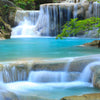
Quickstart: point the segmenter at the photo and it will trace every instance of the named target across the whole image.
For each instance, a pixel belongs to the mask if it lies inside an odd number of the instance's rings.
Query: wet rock
[[[6,86],[4,85],[6,84],[0,83],[0,100],[18,100],[17,96],[13,93],[7,90]]]
[[[77,58],[71,62],[70,66],[68,70],[70,72],[82,72],[83,70],[86,66],[87,65],[91,62],[95,61],[95,59],[88,58],[82,57],[84,58],[79,57],[81,58]]]
[[[84,44],[84,46],[91,46],[98,47],[99,49],[100,45],[100,40],[95,40],[89,43]]]
[[[61,100],[100,100],[100,93],[96,93],[92,94],[87,94],[80,96],[70,96],[62,98]]]
[[[100,89],[100,65],[95,65],[97,66],[93,66],[91,69],[93,73],[93,86]]]
[[[1,92],[0,95],[0,100],[18,100],[17,96],[15,94],[8,91],[4,92]]]
[[[37,63],[39,64],[34,64],[31,70],[46,70],[55,71],[59,71],[64,70],[64,68],[66,64],[67,63]]]
[[[78,80],[76,79],[80,76],[80,72],[69,72],[67,77],[67,81],[73,81]]]

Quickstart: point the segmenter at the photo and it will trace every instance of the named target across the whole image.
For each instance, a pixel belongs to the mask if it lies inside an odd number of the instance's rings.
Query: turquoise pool
[[[0,40],[0,61],[17,60],[21,59],[36,58],[54,58],[71,57],[81,56],[85,55],[98,54],[100,53],[100,49],[88,47],[78,47],[78,45],[81,45],[85,43],[90,42],[96,39],[92,39],[76,38],[68,38],[61,40],[60,39],[56,40],[55,38],[11,38],[13,39],[5,40]]]

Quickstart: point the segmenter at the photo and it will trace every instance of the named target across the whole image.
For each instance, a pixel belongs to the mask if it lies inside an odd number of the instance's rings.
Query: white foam
[[[6,88],[11,91],[25,91],[23,92],[30,90],[30,89],[33,90],[52,90],[58,88],[65,88],[80,87],[92,87],[92,84],[87,82],[73,81],[75,82],[69,82],[55,83],[39,83],[25,82],[20,82],[8,83],[6,84]]]

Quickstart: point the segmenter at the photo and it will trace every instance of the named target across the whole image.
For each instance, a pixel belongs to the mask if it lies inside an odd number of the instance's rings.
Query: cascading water
[[[23,80],[24,81],[28,79],[28,75],[29,71],[28,68],[28,64],[24,65],[26,64],[18,64],[14,63],[16,64],[3,64],[2,66],[3,68],[0,72],[0,80],[1,78],[0,82],[5,82],[6,83],[18,81],[22,81]]]
[[[91,79],[92,72],[90,68],[96,66],[96,65],[100,65],[100,61],[96,61],[94,62],[93,62],[87,65],[80,75],[79,80],[80,81],[82,81],[89,82]]]
[[[77,14],[78,8],[78,4],[75,4],[74,7],[73,17],[74,19],[77,18]]]
[[[60,33],[62,29],[62,25],[63,25],[67,22],[65,21],[69,21],[71,16],[71,10],[69,6],[64,5],[64,7],[61,6],[63,5],[56,5],[58,4],[53,5],[49,5],[50,4],[46,5],[41,5],[40,7],[40,11],[28,11],[18,10],[16,14],[15,21],[15,25],[17,22],[18,26],[16,26],[16,27],[12,29],[12,35],[10,36],[15,37],[31,37],[46,36],[55,36],[59,33]]]
[[[89,17],[92,17],[92,11],[93,13],[92,9],[93,5],[91,2],[89,5],[88,12],[89,10]]]
[[[71,17],[71,7],[68,7],[67,19],[67,21],[70,21]]]
[[[36,69],[31,70],[32,68],[32,64],[15,64],[17,63],[13,64],[14,63],[9,64],[5,64],[1,65],[3,66],[3,68],[0,72],[1,72],[1,75],[0,76],[3,78],[1,78],[3,82],[7,82],[5,83],[17,81],[23,81],[21,80],[26,81],[28,78],[28,81],[33,82],[43,82],[41,83],[45,82],[43,83],[48,82],[66,82],[73,81],[77,80],[78,77],[79,81],[83,80],[85,82],[87,79],[87,83],[88,82],[91,76],[89,75],[91,74],[90,67],[93,66],[98,65],[96,64],[100,65],[97,62],[89,63],[84,69],[81,74],[79,72],[75,71],[69,71],[69,67],[70,69],[72,62],[73,64],[74,58],[70,58],[67,62],[66,66],[63,66],[63,70],[61,71],[60,69],[59,71],[45,70],[45,66],[44,69],[40,70]],[[89,77],[85,76],[88,72]],[[35,68],[35,65],[34,66]]]
[[[26,19],[28,21],[33,25],[35,25],[37,22],[39,14],[39,11],[34,10],[30,11],[32,10],[17,10],[15,18],[15,24],[22,24],[25,20]]]
[[[96,17],[100,17],[100,4],[98,2],[94,2],[93,5],[93,16]]]
[[[50,71],[32,71],[31,73],[30,71],[29,80],[29,81],[34,82],[62,82],[62,79],[65,73],[66,72],[62,72]]]
[[[70,80],[71,79],[70,74],[68,71],[71,63],[73,60],[74,59],[70,59],[66,65],[64,69],[64,74],[62,78],[62,82],[65,82]]]
[[[18,10],[16,13],[15,22],[16,23],[19,25],[17,26],[16,27],[12,29],[12,31],[11,35],[12,33],[11,37],[33,37],[31,36],[35,37],[40,35],[40,33],[38,33],[35,29],[35,25],[37,22],[39,14],[39,11],[25,11],[21,10],[23,11]]]
[[[18,63],[20,64],[15,63],[11,64],[3,64],[3,66],[1,70],[1,75],[3,82],[9,82],[5,84],[6,89],[12,92],[13,93],[15,93],[18,99],[19,100],[38,100],[36,99],[43,100],[59,100],[55,98],[57,98],[61,99],[59,98],[66,96],[66,91],[67,92],[69,92],[69,96],[70,94],[71,96],[72,90],[71,91],[69,90],[74,88],[75,87],[83,87],[88,88],[92,86],[90,81],[91,77],[91,73],[90,68],[96,66],[96,65],[100,65],[99,58],[92,58],[90,59],[94,59],[95,62],[92,62],[88,63],[86,67],[84,65],[84,68],[82,72],[74,71],[69,70],[71,66],[72,68],[73,61],[74,63],[76,58],[71,58],[67,59],[67,63],[65,67],[64,65],[62,71],[60,70],[56,71],[50,71],[53,70],[52,65],[51,67],[48,63],[48,66],[50,66],[50,68],[49,70],[45,70],[45,63],[43,69],[39,70],[40,66],[37,66],[37,69],[34,69],[36,66],[32,63],[29,62],[29,64],[25,63],[26,64]],[[62,93],[60,97],[60,95],[57,97],[58,93],[57,91],[61,91]],[[51,93],[55,92],[55,96]],[[78,66],[78,65],[79,64],[75,65]],[[80,66],[81,68],[81,63]],[[47,95],[46,97],[44,96]],[[1,99],[4,100],[6,99]],[[66,77],[65,75],[66,73]],[[63,94],[64,92],[65,94]],[[13,100],[12,98],[11,100]],[[83,58],[82,59],[83,61]],[[89,76],[86,76],[87,75]],[[5,80],[7,81],[4,81]],[[66,88],[68,89],[65,89]],[[91,89],[90,90],[91,92]]]

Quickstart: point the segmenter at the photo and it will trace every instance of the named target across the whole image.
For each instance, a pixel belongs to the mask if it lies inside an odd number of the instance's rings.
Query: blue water
[[[73,57],[87,55],[95,54],[99,54],[100,50],[100,49],[88,47],[78,47],[78,45],[81,45],[85,43],[93,41],[94,39],[75,38],[68,38],[61,40],[60,39],[56,40],[55,38],[11,38],[13,39],[5,40],[0,40],[0,61],[16,60],[20,59],[35,58],[56,58],[69,57]]]

